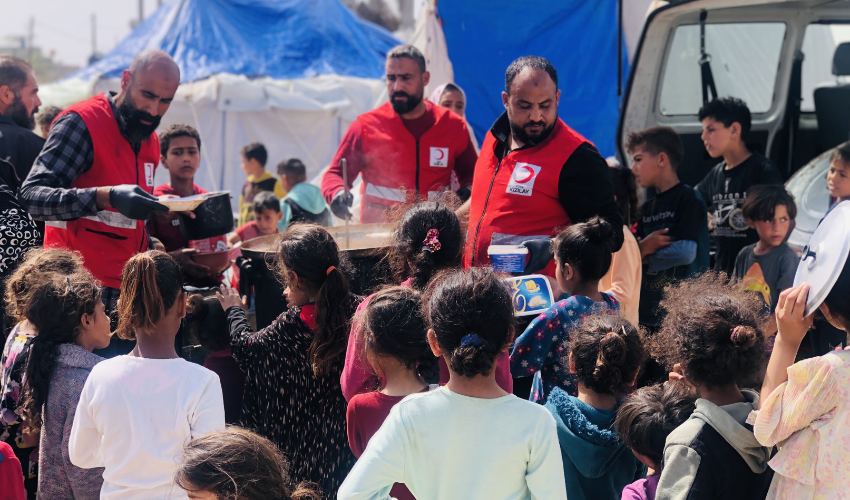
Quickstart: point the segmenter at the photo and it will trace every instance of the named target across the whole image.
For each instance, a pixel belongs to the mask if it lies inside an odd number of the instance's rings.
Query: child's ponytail
[[[400,361],[409,369],[415,369],[422,380],[430,385],[439,382],[439,360],[433,355],[427,340],[427,324],[422,310],[421,295],[414,289],[396,286],[383,289],[374,295],[369,301],[364,314],[364,344],[367,350],[375,354],[393,357]]]
[[[87,270],[81,270],[70,276],[58,273],[45,273],[40,275],[41,283],[33,286],[32,292],[22,314],[34,325],[38,334],[33,340],[26,368],[26,374],[21,403],[22,414],[26,430],[35,431],[41,427],[43,406],[47,400],[50,382],[59,354],[59,345],[64,344],[73,344],[80,333],[81,319],[83,314],[93,315],[97,304],[100,299],[100,288],[93,276]]]
[[[467,270],[450,272],[435,279],[426,298],[428,320],[441,349],[448,357],[448,363],[451,370],[461,376],[471,377],[490,374],[499,355],[510,343],[515,329],[515,321],[511,296],[505,283],[489,268],[475,267]]]
[[[444,269],[460,267],[463,244],[463,233],[458,219],[454,211],[446,205],[435,201],[429,201],[415,204],[405,212],[392,237],[392,243],[388,258],[396,279],[400,281],[413,277],[413,288],[422,291],[436,273]]]
[[[554,241],[555,255],[562,264],[569,264],[578,272],[584,283],[597,281],[604,277],[611,265],[612,259],[612,248],[615,243],[614,233],[622,228],[615,228],[604,219],[595,216],[583,223],[574,224],[558,234]]]
[[[343,270],[337,244],[329,233],[322,227],[310,224],[297,224],[286,230],[281,237],[278,252],[278,273],[284,279],[290,279],[289,272],[297,275],[300,283],[312,289],[317,294],[315,319],[317,326],[309,352],[314,373],[318,375],[326,372],[334,361],[344,353],[346,349],[351,317],[356,306],[354,298],[350,293],[348,279]]]
[[[183,277],[181,269],[168,254],[158,251],[143,252],[130,258],[123,268],[118,309],[118,327],[116,333],[121,339],[134,340],[137,332],[150,332],[173,305],[182,292]]]
[[[645,353],[638,330],[628,322],[620,317],[609,315],[587,317],[571,335],[572,339],[570,346],[570,365],[574,370],[578,381],[593,391],[601,394],[618,395],[624,392],[627,387],[633,383],[639,370],[646,358]]]

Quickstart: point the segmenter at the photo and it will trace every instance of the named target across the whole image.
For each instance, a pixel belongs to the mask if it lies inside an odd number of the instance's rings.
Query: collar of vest
[[[490,130],[490,132],[499,144],[500,146],[504,146],[511,134],[510,124],[506,110],[494,123]],[[534,145],[525,145],[517,150],[517,151],[546,145],[549,142],[556,136],[561,128],[566,127],[566,125],[559,117],[556,120],[555,126],[546,139],[542,143]]]

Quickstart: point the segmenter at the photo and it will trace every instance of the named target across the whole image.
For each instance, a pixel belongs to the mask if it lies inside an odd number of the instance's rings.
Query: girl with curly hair
[[[755,391],[738,388],[741,383],[756,382],[765,365],[765,338],[760,329],[762,306],[758,298],[740,288],[726,285],[724,274],[708,273],[666,288],[660,306],[665,315],[660,330],[649,338],[650,355],[673,372],[671,378],[683,379],[695,388],[699,397],[695,410],[688,420],[669,435],[664,448],[663,470],[659,481],[656,500],[679,500],[701,498],[723,498],[731,500],[757,500],[765,498],[773,473],[767,466],[771,451],[758,442],[746,420],[751,411],[755,409],[759,398]]]
[[[58,500],[99,499],[102,482],[102,469],[84,469],[74,466],[68,459],[69,442],[76,409],[83,387],[93,367],[104,359],[91,352],[108,346],[111,337],[110,325],[101,296],[100,286],[88,271],[81,270],[69,276],[56,273],[42,276],[42,282],[35,286],[23,312],[38,332],[32,345],[26,368],[26,379],[21,402],[25,431],[34,434],[40,431],[38,497]]]

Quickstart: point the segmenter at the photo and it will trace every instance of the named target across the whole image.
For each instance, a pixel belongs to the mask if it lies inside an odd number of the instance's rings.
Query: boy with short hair
[[[277,169],[281,184],[287,195],[280,200],[280,205],[282,217],[278,225],[279,231],[283,232],[291,224],[300,222],[317,224],[326,227],[332,225],[329,207],[324,199],[320,188],[306,182],[306,167],[300,159],[292,158],[278,164]]]
[[[272,192],[266,191],[261,191],[253,198],[252,211],[254,215],[254,219],[236,229],[236,231],[228,236],[228,246],[232,246],[241,241],[246,241],[266,235],[278,233],[278,224],[282,216],[280,203],[277,197]]]
[[[279,198],[285,197],[286,193],[279,181],[275,176],[265,170],[265,166],[268,156],[266,149],[262,143],[254,142],[243,147],[241,151],[241,167],[247,176],[240,195],[238,225],[243,226],[254,219],[253,206],[254,197],[260,192],[265,191],[272,192]]]
[[[161,164],[169,173],[169,182],[156,187],[153,192],[154,196],[183,197],[208,193],[194,183],[194,176],[200,166],[201,150],[201,140],[198,131],[187,124],[173,124],[160,134]],[[153,212],[147,224],[148,234],[161,242],[167,252],[178,261],[181,267],[191,278],[204,279],[210,277],[209,268],[192,260],[189,255],[197,251],[205,253],[227,249],[225,236],[190,242],[184,237],[180,229],[180,220],[176,212]],[[186,279],[194,285],[201,282]]]
[[[843,143],[837,147],[831,156],[829,169],[827,175],[827,186],[830,196],[834,201],[827,213],[831,212],[833,208],[843,201],[850,200],[850,141]]]
[[[725,97],[716,99],[700,109],[699,116],[703,128],[702,139],[707,151],[712,158],[723,158],[722,162],[712,168],[706,176],[696,187],[713,213],[713,235],[716,243],[715,270],[722,271],[731,276],[734,270],[735,259],[742,248],[759,240],[755,230],[749,228],[741,209],[750,187],[760,184],[783,184],[782,178],[769,160],[759,153],[748,150],[745,142],[751,127],[751,114],[746,104],[738,98]]]
[[[641,205],[636,229],[643,266],[639,311],[640,323],[654,330],[660,326],[660,318],[657,311],[664,287],[673,281],[686,278],[696,271],[696,267],[700,230],[706,226],[705,206],[693,189],[681,183],[675,170],[684,157],[684,148],[678,135],[671,127],[653,127],[629,135],[627,149],[632,158],[632,170],[640,187],[654,189],[656,194]]]
[[[760,241],[743,248],[737,256],[734,269],[734,277],[742,282],[745,289],[759,293],[770,315],[765,327],[765,335],[776,334],[776,323],[773,315],[781,291],[792,286],[799,260],[794,250],[789,247],[785,241],[797,212],[796,205],[793,198],[782,185],[757,185],[750,188],[747,198],[742,207],[743,215],[749,227],[757,232]]]

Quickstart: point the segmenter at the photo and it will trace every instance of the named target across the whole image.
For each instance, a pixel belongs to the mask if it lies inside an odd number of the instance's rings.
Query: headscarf
[[[466,121],[465,112],[469,103],[468,102],[465,92],[460,86],[453,82],[446,82],[435,89],[428,98],[428,100],[439,107],[441,98],[447,87],[450,83],[459,90],[463,97],[465,105],[464,110],[464,115],[462,118]],[[467,120],[467,127],[469,130],[470,140],[477,154],[480,150],[478,143],[471,126]]]

